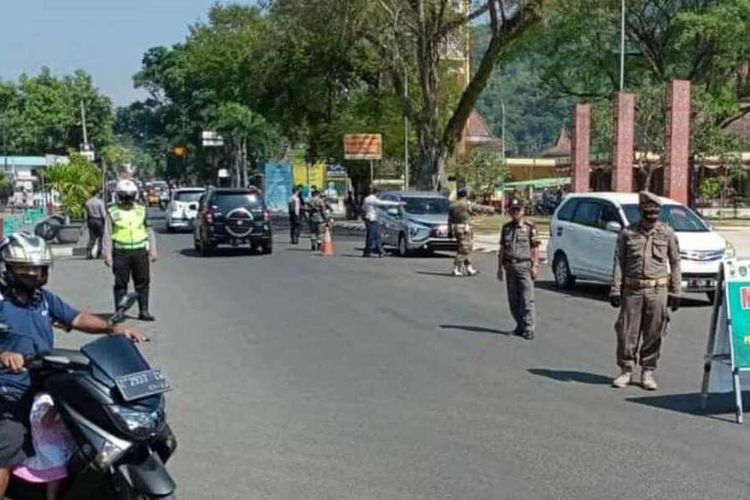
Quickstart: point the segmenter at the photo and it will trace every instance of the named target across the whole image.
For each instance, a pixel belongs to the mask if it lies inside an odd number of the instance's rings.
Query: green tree
[[[69,164],[60,164],[50,167],[44,171],[45,182],[49,188],[60,193],[63,209],[67,216],[76,219],[84,217],[84,203],[101,188],[101,177],[99,169],[93,164],[78,154],[71,152]]]
[[[486,199],[492,196],[498,184],[505,180],[509,173],[509,169],[507,165],[496,152],[477,149],[470,152],[467,158],[455,166],[455,174],[460,183],[464,183],[473,195]]]

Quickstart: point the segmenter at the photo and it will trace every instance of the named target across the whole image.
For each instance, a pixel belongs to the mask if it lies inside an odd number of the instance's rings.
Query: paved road
[[[654,396],[634,387],[618,393],[607,386],[614,369],[614,312],[604,300],[604,288],[590,284],[569,295],[552,290],[547,273],[538,290],[539,337],[531,343],[506,334],[512,328],[503,291],[494,278],[492,255],[479,256],[480,276],[472,280],[447,277],[451,262],[446,258],[360,259],[356,241],[338,241],[334,260],[310,255],[305,246],[289,247],[280,231],[274,256],[253,256],[235,250],[208,259],[195,256],[190,235],[159,235],[161,257],[153,276],[155,325],[146,325],[153,338],[144,353],[167,373],[177,389],[169,397],[169,417],[181,443],[172,467],[184,499],[640,499],[748,498],[747,460],[750,455],[749,428],[733,424],[730,397],[714,399],[709,416],[695,413],[709,309],[699,301],[676,315],[658,376],[663,389]],[[50,287],[96,312],[110,309],[110,278],[102,263],[76,260],[57,263]],[[72,334],[64,343],[79,343],[85,336]]]

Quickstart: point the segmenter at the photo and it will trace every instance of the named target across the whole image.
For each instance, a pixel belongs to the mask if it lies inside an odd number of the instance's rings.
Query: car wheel
[[[407,245],[406,238],[404,234],[400,234],[398,242],[398,253],[400,257],[407,257],[409,254],[409,250]]]
[[[175,232],[175,230],[171,225],[167,223],[166,226],[166,228],[167,232],[171,234]]]
[[[568,289],[573,287],[575,283],[575,279],[572,275],[570,269],[567,259],[564,254],[557,254],[553,262],[553,270],[556,286],[562,289]]]
[[[710,292],[706,292],[706,293],[709,303],[714,304],[716,297],[716,292],[714,291],[708,291]]]

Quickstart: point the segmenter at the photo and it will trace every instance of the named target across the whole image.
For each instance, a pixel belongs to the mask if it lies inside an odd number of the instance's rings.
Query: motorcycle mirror
[[[0,323],[0,335],[9,333],[10,329],[7,324],[3,323]]]
[[[129,310],[136,302],[138,298],[138,293],[131,293],[123,297],[118,304],[118,310],[125,311]]]

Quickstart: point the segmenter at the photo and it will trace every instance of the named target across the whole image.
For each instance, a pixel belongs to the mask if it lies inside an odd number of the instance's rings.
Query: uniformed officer
[[[662,338],[666,333],[669,321],[668,304],[675,312],[679,307],[679,296],[681,285],[680,252],[677,238],[671,227],[659,221],[661,201],[657,196],[649,192],[641,192],[639,196],[640,222],[623,230],[619,236],[615,252],[613,284],[610,293],[610,301],[613,307],[621,308],[615,327],[617,335],[617,363],[622,372],[611,383],[617,388],[624,388],[633,382],[633,371],[640,342],[641,385],[646,390],[657,390],[657,385],[653,375],[660,353]]]
[[[326,214],[328,207],[325,200],[317,189],[313,189],[310,199],[308,203],[309,207],[309,217],[311,237],[311,251],[320,250],[327,223]]]
[[[114,291],[115,305],[126,295],[131,275],[137,292],[140,312],[139,319],[145,321],[154,321],[154,317],[149,311],[150,262],[155,262],[157,258],[156,241],[152,230],[148,226],[146,208],[142,205],[135,203],[138,191],[134,182],[128,179],[119,180],[116,186],[117,202],[108,208],[108,216],[105,226],[104,246],[105,264],[112,267],[115,277]]]
[[[509,305],[513,317],[516,323],[514,334],[529,340],[534,339],[535,316],[534,293],[534,281],[538,278],[539,269],[538,258],[540,242],[537,229],[533,222],[525,219],[523,202],[518,199],[512,199],[508,206],[512,220],[502,226],[500,240],[500,249],[498,255],[498,269],[497,276],[500,281],[506,280]]]
[[[457,190],[457,199],[450,206],[448,220],[450,234],[457,240],[457,246],[456,255],[454,262],[453,276],[473,276],[479,273],[472,265],[470,259],[473,248],[473,231],[471,223],[471,216],[477,213],[494,213],[493,207],[486,207],[470,202],[467,197],[469,193],[465,187],[462,187]]]

